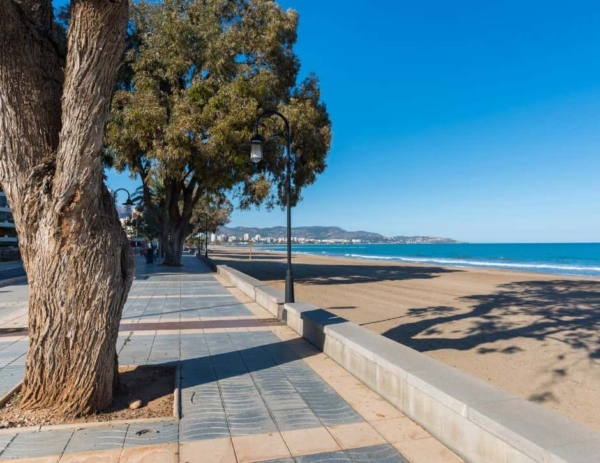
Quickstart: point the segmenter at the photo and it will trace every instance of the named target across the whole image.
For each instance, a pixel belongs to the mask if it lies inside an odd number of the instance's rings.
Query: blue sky
[[[299,39],[296,50],[301,60],[303,73],[313,71],[320,75],[323,95],[332,118],[334,137],[327,170],[304,194],[304,200],[293,212],[293,225],[336,225],[352,230],[362,229],[390,235],[439,235],[472,242],[531,242],[600,241],[600,5],[595,2],[520,1],[506,0],[499,2],[425,0],[420,2],[337,0],[283,0],[279,3],[300,13]],[[233,213],[231,225],[260,226],[286,225],[284,212],[263,210]],[[109,173],[109,187],[133,187],[127,179]]]

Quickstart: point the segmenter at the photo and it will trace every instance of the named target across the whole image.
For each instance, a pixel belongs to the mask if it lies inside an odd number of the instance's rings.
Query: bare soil
[[[61,416],[52,411],[43,409],[39,410],[19,410],[20,393],[16,393],[0,411],[0,429],[25,427],[29,426],[69,424],[97,422],[106,422],[118,420],[132,420],[162,417],[169,417],[173,415],[175,367],[147,367],[123,367],[119,368],[121,385],[119,390],[115,395],[110,409],[98,414],[75,418],[67,416]],[[142,404],[140,408],[133,410],[129,408],[129,404],[136,400],[141,400]]]

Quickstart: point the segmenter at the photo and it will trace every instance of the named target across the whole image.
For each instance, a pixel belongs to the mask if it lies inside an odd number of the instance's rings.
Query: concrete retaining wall
[[[280,309],[281,292],[226,266],[218,266],[218,271],[236,286],[262,305],[275,315],[274,306],[278,308],[277,313],[290,327],[426,429],[434,436],[469,462],[510,463],[591,463],[600,461],[600,434],[578,424],[561,415],[508,393],[461,371],[370,331],[320,308],[304,303],[286,304]],[[273,299],[263,300],[272,291],[278,292],[270,295]]]
[[[284,300],[284,296],[283,292],[232,268],[222,265],[217,265],[217,272],[229,281],[241,291],[271,313],[275,317],[282,318]]]

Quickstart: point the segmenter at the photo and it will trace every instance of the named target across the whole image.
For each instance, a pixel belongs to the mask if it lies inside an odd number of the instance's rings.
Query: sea
[[[315,245],[293,244],[292,249],[293,253],[399,262],[437,265],[448,267],[487,268],[566,275],[589,276],[600,277],[600,243],[564,243],[514,244],[340,244],[327,244]],[[282,252],[286,252],[286,245],[261,245],[260,249]]]

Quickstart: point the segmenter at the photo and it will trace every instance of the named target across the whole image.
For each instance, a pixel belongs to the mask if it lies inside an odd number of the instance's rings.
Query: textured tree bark
[[[181,266],[181,261],[184,243],[189,232],[192,213],[193,208],[198,201],[193,195],[195,184],[192,184],[186,187],[183,182],[171,181],[166,183],[167,193],[165,197],[165,201],[161,208],[162,216],[158,218],[161,226],[161,242],[163,243],[165,255],[162,265],[171,266]]]
[[[168,266],[182,266],[181,261],[186,234],[184,227],[176,228],[172,228],[167,225],[162,233],[163,236],[162,241],[164,245],[165,256],[162,264]]]
[[[128,12],[127,0],[72,0],[69,48],[65,67],[51,36],[52,20],[50,0],[0,0],[0,164],[0,180],[13,211],[22,255],[30,286],[29,309],[29,345],[21,406],[28,409],[47,408],[63,414],[78,415],[96,412],[110,405],[117,372],[116,339],[123,306],[133,279],[133,255],[102,177],[101,152],[104,127],[119,64],[123,51]]]

